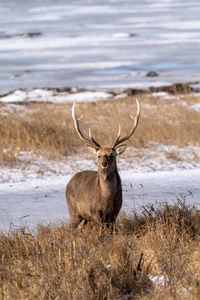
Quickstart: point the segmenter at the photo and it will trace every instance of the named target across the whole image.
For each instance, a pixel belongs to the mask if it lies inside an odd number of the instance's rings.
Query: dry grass
[[[182,200],[173,206],[166,205],[156,208],[146,206],[141,214],[135,213],[131,216],[121,215],[113,235],[107,232],[103,232],[98,228],[92,228],[86,227],[80,231],[76,230],[72,231],[65,223],[58,226],[40,226],[32,230],[24,227],[8,233],[0,232],[0,299],[128,299],[200,299],[200,212],[194,207],[186,206]]]
[[[46,104],[37,103],[20,107],[22,108],[19,113],[19,106],[1,105],[0,110],[0,163],[8,162],[11,165],[17,160],[19,151],[44,151],[53,157],[66,155],[84,145],[75,132],[71,116],[71,104]],[[129,145],[133,145],[138,148],[144,148],[149,147],[150,142],[172,145],[182,146],[200,143],[200,130],[199,113],[189,108],[200,100],[198,97],[185,95],[184,100],[177,95],[173,100],[169,100],[157,97],[148,94],[138,96],[142,109],[142,113],[138,128],[133,137],[129,140]],[[117,135],[119,122],[122,128],[122,134],[126,134],[130,130],[131,124],[130,113],[134,115],[136,111],[136,105],[134,96],[130,96],[123,99],[112,99],[108,101],[103,101],[92,103],[87,103],[77,104],[77,116],[84,115],[81,125],[86,135],[90,126],[95,138],[104,145],[111,145]]]
[[[0,115],[0,140],[2,141],[0,145],[1,149],[0,160],[1,162],[8,161],[14,162],[17,158],[17,154],[21,151],[45,151],[49,153],[66,155],[76,144],[76,140],[72,133],[71,118],[67,109],[63,111],[59,105],[56,110],[54,106],[41,104],[27,106],[23,113],[19,113],[14,111],[8,112],[6,114]]]

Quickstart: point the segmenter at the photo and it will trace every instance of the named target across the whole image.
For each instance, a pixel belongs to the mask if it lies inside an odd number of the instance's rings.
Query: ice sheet
[[[1,67],[0,82],[0,94],[12,90],[22,88],[36,88],[57,86],[112,87],[130,87],[134,88],[141,84],[142,87],[156,85],[160,83],[169,84],[177,82],[200,81],[200,22],[199,17],[200,11],[199,0],[194,0],[190,2],[183,0],[158,2],[154,0],[144,1],[134,1],[134,6],[129,0],[103,1],[68,1],[60,0],[58,5],[52,0],[41,4],[41,1],[12,0],[0,2],[0,63]],[[145,77],[150,70],[158,73],[159,77]]]

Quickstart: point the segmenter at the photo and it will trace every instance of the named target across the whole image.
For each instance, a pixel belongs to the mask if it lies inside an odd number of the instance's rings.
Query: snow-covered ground
[[[89,154],[79,153],[81,154],[57,161],[48,160],[41,156],[30,153],[21,153],[21,161],[27,161],[26,165],[23,164],[11,169],[5,167],[1,167],[0,182],[0,229],[8,229],[10,225],[14,226],[18,226],[25,223],[31,226],[44,222],[45,224],[63,221],[68,221],[69,216],[65,199],[65,191],[66,185],[70,178],[77,172],[86,169],[96,170],[96,164],[95,159]],[[186,197],[186,202],[191,204],[200,205],[200,161],[193,157],[200,157],[200,147],[188,147],[180,149],[175,147],[163,146],[159,146],[152,150],[144,150],[142,154],[136,148],[128,148],[126,152],[118,159],[118,166],[123,185],[123,210],[129,214],[133,208],[139,209],[143,205],[150,203],[154,204],[167,201],[171,203],[179,198],[182,200]],[[175,151],[180,160],[174,161],[169,159],[167,154]]]
[[[104,100],[109,98],[113,96],[113,95],[107,92],[103,91],[94,91],[86,90],[82,92],[80,92],[75,88],[73,88],[70,92],[66,91],[62,92],[58,92],[55,90],[38,89],[24,90],[17,90],[8,94],[4,96],[0,97],[0,102],[5,103],[21,103],[36,102],[65,103],[72,102],[77,101],[75,102],[93,101]]]
[[[112,91],[108,91],[105,89],[99,89],[101,88],[90,90],[84,89],[83,88],[81,92],[78,88],[74,87],[74,88],[64,91],[60,91],[55,89],[40,89],[20,90],[16,90],[5,95],[0,95],[0,103],[5,104],[9,104],[9,106],[2,107],[2,111],[8,109],[12,112],[12,108],[16,111],[21,111],[25,110],[25,106],[14,104],[24,104],[32,102],[55,103],[64,103],[93,102],[105,100],[105,101],[112,98],[116,99],[120,99],[124,98],[128,96],[127,91],[119,88]],[[149,94],[147,94],[146,97],[158,97],[162,99],[176,101],[176,95],[172,95],[166,92],[159,91]],[[178,104],[196,112],[200,112],[200,103],[196,103],[191,105],[188,104],[185,99],[185,95],[179,93],[179,98],[184,99]],[[200,98],[200,92],[195,92],[187,95],[187,97],[194,97]],[[192,86],[199,89],[199,85],[197,84]],[[146,107],[150,108],[152,106],[150,104],[146,104]]]

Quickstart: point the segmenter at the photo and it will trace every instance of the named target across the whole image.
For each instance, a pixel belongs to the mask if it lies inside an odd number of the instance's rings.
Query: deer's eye
[[[101,158],[101,155],[98,155],[98,158]]]

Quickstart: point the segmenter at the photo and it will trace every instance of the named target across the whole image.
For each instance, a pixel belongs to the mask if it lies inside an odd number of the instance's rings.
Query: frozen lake
[[[183,0],[167,0],[163,1],[153,0],[130,1],[112,0],[60,1],[47,0],[43,1],[10,0],[0,2],[0,94],[19,88],[75,86],[94,87],[124,87],[143,88],[147,86],[169,84],[176,82],[200,81],[200,6],[198,0],[187,1]],[[157,77],[149,77],[145,76],[151,71],[157,72]]]

